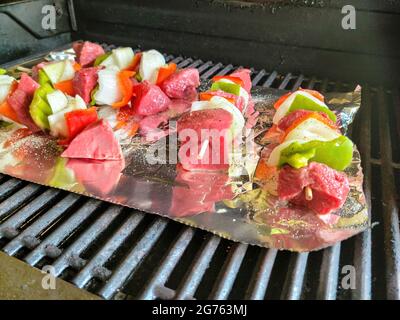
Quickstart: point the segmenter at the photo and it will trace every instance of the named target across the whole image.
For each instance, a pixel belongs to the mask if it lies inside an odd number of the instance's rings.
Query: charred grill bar
[[[213,298],[217,299],[236,298],[263,299],[277,298],[288,299],[400,299],[400,239],[398,213],[400,178],[400,148],[398,144],[400,136],[400,93],[397,85],[375,85],[361,79],[363,86],[362,107],[350,134],[360,149],[365,177],[365,189],[371,212],[374,228],[325,250],[300,254],[260,248],[232,242],[203,231],[191,228],[166,219],[22,181],[0,174],[0,250],[37,268],[50,264],[54,266],[58,276],[79,287],[108,299],[142,298],[147,299],[196,299]],[[295,66],[291,74],[259,68],[252,73],[253,84],[283,89],[295,89],[301,86],[324,91],[343,91],[353,89],[358,79],[331,80],[319,75],[311,77],[297,73]],[[197,66],[203,79],[230,73],[237,65],[169,54],[167,60],[176,62],[179,67]],[[347,290],[342,287],[343,277],[347,274],[343,266],[355,266],[356,280],[355,289]],[[75,36],[96,40],[101,37],[92,33],[96,24],[88,18],[88,28]],[[79,15],[83,1],[75,1],[79,29],[80,24]],[[35,62],[28,58],[23,60],[29,65]],[[124,43],[116,37],[115,43]]]

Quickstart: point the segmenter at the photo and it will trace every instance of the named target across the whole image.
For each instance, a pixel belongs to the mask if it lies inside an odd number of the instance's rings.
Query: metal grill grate
[[[398,89],[374,88],[364,85],[363,90],[363,100],[362,109],[351,131],[352,138],[358,144],[362,155],[367,199],[371,202],[372,221],[380,223],[375,228],[323,251],[300,254],[260,248],[232,242],[207,233],[152,215],[117,206],[58,190],[42,187],[0,175],[0,249],[10,255],[17,257],[32,266],[39,268],[47,264],[53,264],[58,276],[82,288],[108,299],[134,298],[155,299],[228,299],[237,298],[260,299],[278,298],[287,299],[372,299],[400,299],[400,241],[398,213],[400,174],[400,102]],[[285,89],[295,89],[300,86],[325,91],[354,89],[354,84],[334,82],[290,74],[280,75],[276,72],[253,71],[253,84]],[[234,70],[235,66],[181,57],[166,56],[167,60],[177,63],[179,67],[197,66],[203,79],[219,74],[226,74]],[[356,270],[356,288],[352,290],[341,289],[342,269],[344,265],[353,265]]]

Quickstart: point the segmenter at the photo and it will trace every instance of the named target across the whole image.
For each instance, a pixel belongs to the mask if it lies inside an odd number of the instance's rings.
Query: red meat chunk
[[[156,85],[151,84],[147,81],[144,81],[141,83],[133,86],[133,95],[132,104],[136,114],[145,116],[154,114],[158,113],[167,109],[171,102],[164,92]]]
[[[252,85],[250,74],[252,72],[248,69],[241,68],[243,69],[239,69],[231,74],[229,75],[231,76],[240,78],[243,82],[243,88],[249,93],[250,93]]]
[[[9,96],[7,101],[11,107],[15,111],[20,122],[34,132],[41,130],[33,121],[30,115],[29,111],[29,107],[33,97],[35,91],[40,85],[27,75],[28,74],[23,73],[19,82],[16,90]]]
[[[62,153],[61,157],[86,159],[103,160],[119,160],[123,159],[123,156],[121,148],[116,138],[110,125],[106,120],[103,119],[88,126],[74,138],[66,150]]]
[[[173,74],[166,79],[161,85],[162,90],[166,93],[168,97],[172,98],[193,100],[196,98],[197,94],[196,88],[200,85],[199,73],[196,68],[187,68],[179,71]]]
[[[288,129],[292,123],[293,123],[298,119],[304,116],[316,112],[314,111],[299,109],[288,114],[283,118],[282,118],[278,124],[278,128],[284,131]],[[326,113],[322,112],[318,112],[318,113],[329,121],[331,122],[331,121]],[[331,125],[334,125],[333,121]]]
[[[94,62],[97,57],[105,53],[103,49],[100,45],[87,41],[83,42],[76,42],[73,44],[73,48],[76,54],[77,58],[77,62],[83,67],[91,66]]]
[[[38,77],[39,71],[40,70],[46,65],[51,63],[52,62],[48,62],[44,61],[46,62],[41,62],[33,67],[32,70],[32,78],[36,81],[38,81]]]
[[[281,200],[287,200],[291,203],[309,208],[318,214],[327,214],[333,212],[341,207],[344,203],[347,197],[349,190],[349,184],[346,175],[320,163],[313,162],[308,165],[310,166],[299,169],[295,169],[289,166],[285,166],[279,171],[278,186],[278,195]],[[305,196],[305,187],[310,187],[313,195],[311,200],[307,200]]]
[[[73,171],[77,180],[84,185],[86,190],[97,195],[108,195],[116,186],[121,176],[121,172],[125,165],[124,159],[109,161],[102,161],[90,159],[74,159],[70,158],[67,163],[67,167]]]
[[[229,144],[227,138],[228,130],[232,124],[233,119],[230,113],[222,109],[213,109],[209,110],[194,111],[183,115],[178,121],[177,128],[180,140],[183,140],[179,152],[179,160],[185,170],[226,170],[229,166],[228,160]],[[193,129],[195,136],[185,137],[185,129]],[[215,131],[210,134],[202,130],[206,129]],[[219,134],[214,136],[214,133]],[[191,134],[189,131],[187,134]]]
[[[91,93],[97,84],[98,76],[98,67],[92,67],[90,68],[84,68],[76,72],[73,81],[73,86],[75,93],[81,96],[87,105],[91,100]]]
[[[35,91],[39,86],[40,85],[29,76],[25,73],[22,73],[18,86],[18,88],[26,93],[30,96],[33,97],[33,95]]]
[[[233,192],[229,183],[229,178],[225,173],[207,172],[192,172],[184,170],[178,166],[176,179],[177,185],[173,187],[173,191],[171,207],[170,211],[173,216],[181,217],[206,212],[213,212],[215,209],[215,203],[222,200],[233,198]]]

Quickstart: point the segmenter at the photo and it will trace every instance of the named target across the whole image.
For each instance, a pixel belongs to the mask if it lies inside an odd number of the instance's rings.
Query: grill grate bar
[[[156,298],[158,293],[165,288],[165,283],[168,279],[185,250],[189,244],[189,242],[193,239],[194,231],[192,228],[186,227],[174,244],[168,251],[168,254],[163,259],[163,261],[160,266],[155,272],[149,283],[147,283],[145,288],[139,298],[139,299],[143,299],[148,300]],[[166,295],[161,292],[162,297]]]
[[[278,74],[276,71],[273,71],[269,76],[268,78],[263,85],[265,87],[270,87],[276,78],[277,78]]]
[[[285,89],[289,82],[292,78],[292,74],[290,73],[288,73],[285,77],[281,83],[278,88],[281,89]]]
[[[293,86],[293,90],[295,90],[299,89],[304,80],[304,74],[303,76],[302,74],[298,76],[296,81],[294,85]]]
[[[269,249],[261,251],[261,262],[258,271],[255,275],[252,285],[251,285],[253,289],[249,290],[248,299],[255,300],[262,300],[264,299],[269,282],[271,274],[275,261],[276,256],[278,251],[275,249]]]
[[[26,205],[7,220],[1,224],[0,229],[0,238],[2,238],[3,234],[7,229],[8,232],[13,231],[11,232],[15,237],[18,233],[17,228],[19,227],[34,214],[41,210],[54,200],[60,193],[60,190],[54,189],[48,189],[43,193],[36,198],[30,203]]]
[[[152,224],[146,232],[141,239],[129,253],[126,258],[115,271],[112,276],[99,293],[103,298],[109,299],[113,297],[117,290],[117,288],[121,288],[126,281],[128,275],[132,274],[142,260],[149,252],[167,226],[167,220],[160,218],[153,222]]]
[[[213,257],[219,244],[221,239],[218,237],[213,235],[204,245],[195,258],[193,263],[190,268],[187,272],[181,286],[177,289],[176,299],[188,299],[193,297]]]
[[[317,299],[324,300],[334,300],[336,299],[338,280],[339,269],[340,255],[341,244],[339,243],[325,250],[324,249],[322,265],[320,272],[320,278],[317,295]]]
[[[50,225],[62,215],[79,200],[79,196],[72,194],[68,194],[65,198],[50,209],[46,214],[42,216],[37,220],[30,226],[22,232],[3,248],[4,252],[10,255],[14,255],[17,251],[23,247],[29,246],[36,246],[35,241],[31,241],[31,239],[36,239],[36,237],[39,233]]]
[[[87,262],[79,257],[85,249],[100,236],[110,225],[114,220],[117,217],[122,213],[123,207],[113,205],[104,212],[101,217],[86,230],[72,245],[68,247],[58,259],[52,264],[54,268],[55,275],[58,276],[69,266],[73,267],[76,269],[81,269],[82,265]]]
[[[20,180],[16,180],[18,179],[10,178],[12,179],[8,180],[0,185],[0,198],[5,197],[16,189],[24,183]]]
[[[189,64],[193,62],[193,59],[189,58],[188,58],[184,60],[177,65],[180,68],[184,68],[189,65]]]
[[[232,72],[232,71],[234,68],[235,67],[231,64],[230,64],[226,66],[216,74],[222,76],[227,74],[231,72]]]
[[[86,265],[72,281],[77,287],[82,288],[87,285],[90,280],[95,276],[95,270],[103,267],[106,262],[111,258],[114,253],[126,240],[135,230],[143,219],[145,215],[140,212],[134,212],[97,253]]]
[[[307,264],[308,258],[308,253],[292,253],[291,260],[289,267],[289,272],[285,282],[283,293],[281,299],[296,300],[300,299],[302,291],[305,272]]]
[[[263,69],[259,71],[252,81],[252,84],[253,86],[258,85],[258,84],[262,78],[266,73],[267,72]]]
[[[372,261],[371,252],[372,248],[371,243],[372,240],[370,228],[361,234],[356,236],[354,260],[354,266],[358,271],[356,275],[356,288],[353,292],[353,298],[360,300],[370,300],[371,298]],[[362,103],[363,107],[363,111],[361,114],[361,123],[364,125],[360,125],[359,136],[360,140],[358,144],[363,161],[364,185],[365,195],[369,210],[369,214],[371,217],[371,144],[371,99],[369,86],[365,85],[363,89],[363,99]]]
[[[54,258],[60,254],[61,250],[57,248],[67,236],[75,230],[91,216],[102,204],[102,202],[98,200],[90,199],[75,213],[65,222],[41,242],[32,252],[28,254],[25,260],[29,265],[35,266],[43,257],[48,256]]]
[[[241,244],[235,243],[230,250],[229,255],[222,269],[218,280],[210,296],[210,299],[221,300],[227,299],[231,290],[243,259],[247,251],[248,245],[240,243]]]
[[[202,65],[197,67],[198,70],[200,75],[208,68],[213,65],[212,61],[208,61],[203,63],[202,61]],[[201,78],[203,78],[202,75]]]
[[[187,68],[191,67],[196,68],[203,63],[202,60],[196,60],[188,66],[187,67]]]
[[[218,63],[216,64],[206,72],[203,74],[201,76],[202,79],[208,79],[215,73],[224,66],[223,65],[222,63]]]
[[[0,218],[1,218],[11,213],[11,212],[19,207],[30,199],[34,194],[38,192],[40,186],[35,184],[29,184],[5,200],[0,204]]]
[[[382,199],[384,204],[383,209],[384,238],[386,261],[387,299],[400,299],[400,237],[399,226],[398,209],[395,197],[396,192],[393,169],[391,165],[392,155],[391,138],[389,128],[388,108],[386,108],[380,113],[379,122],[380,143],[382,162]],[[383,88],[378,89],[378,100],[380,105],[385,106],[387,102]]]
[[[186,59],[181,61],[182,62],[177,63],[177,67],[179,68],[183,68],[190,64],[190,63],[194,61],[190,58]]]
[[[171,62],[177,64],[178,64],[184,60],[184,58],[180,56],[177,57],[170,61]]]

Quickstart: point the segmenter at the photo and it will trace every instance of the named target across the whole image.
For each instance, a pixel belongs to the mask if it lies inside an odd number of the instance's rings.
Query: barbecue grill
[[[400,299],[400,238],[398,212],[400,179],[400,97],[398,89],[400,56],[393,48],[377,48],[383,43],[391,42],[399,24],[400,3],[391,1],[383,1],[373,7],[355,0],[355,7],[361,6],[360,28],[364,28],[375,19],[386,19],[381,29],[394,28],[389,34],[379,34],[383,40],[371,35],[371,43],[355,29],[349,37],[343,33],[342,42],[329,44],[324,37],[330,36],[337,40],[341,33],[311,30],[310,39],[286,33],[290,26],[278,21],[276,11],[282,11],[282,17],[294,17],[294,11],[298,19],[326,18],[327,28],[333,21],[327,12],[339,17],[341,1],[296,2],[290,1],[260,1],[268,4],[224,1],[176,1],[176,8],[167,8],[166,2],[158,1],[91,1],[27,1],[21,4],[0,5],[0,23],[14,22],[18,29],[5,29],[8,35],[24,30],[33,41],[28,41],[29,52],[23,49],[23,44],[2,43],[0,58],[6,68],[17,64],[29,67],[38,62],[49,49],[71,47],[71,40],[84,39],[100,42],[108,51],[118,45],[126,45],[160,49],[166,53],[166,60],[175,62],[180,67],[197,67],[203,80],[231,72],[242,64],[253,65],[252,80],[254,85],[290,90],[305,87],[323,91],[351,91],[358,82],[363,86],[362,107],[350,132],[351,138],[359,146],[365,178],[365,190],[374,228],[325,250],[308,253],[294,253],[250,246],[220,238],[215,235],[153,215],[0,175],[0,250],[40,270],[45,264],[54,266],[56,275],[82,289],[108,299],[395,299]],[[62,29],[39,34],[27,23],[21,23],[31,13],[23,12],[23,6],[39,7],[52,2],[63,12],[58,18]],[[343,266],[354,266],[356,273],[355,289],[344,289],[341,282],[347,274]],[[234,22],[231,30],[224,25],[227,19],[242,21],[247,33]],[[261,25],[277,31],[275,35],[255,29]],[[356,51],[350,47],[354,38],[358,46]],[[366,63],[382,63],[369,68]],[[341,51],[335,49],[336,44],[342,46]],[[20,60],[9,61],[18,55]],[[210,15],[203,15],[207,7]],[[35,54],[26,58],[26,52]]]

